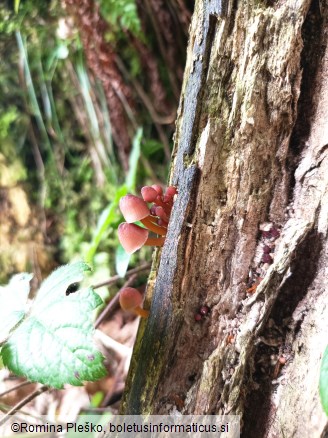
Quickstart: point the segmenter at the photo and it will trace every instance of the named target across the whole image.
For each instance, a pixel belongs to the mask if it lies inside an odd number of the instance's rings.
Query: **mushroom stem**
[[[148,317],[150,312],[149,311],[149,310],[144,309],[138,306],[137,307],[133,309],[133,313],[134,313],[139,316],[143,318],[147,318]]]
[[[166,228],[168,227],[168,222],[164,221],[163,219],[159,218],[158,221],[158,225]]]
[[[165,241],[165,237],[160,237],[156,238],[148,238],[145,243],[144,245],[147,246],[163,246]]]
[[[167,231],[167,229],[163,227],[159,226],[152,222],[150,217],[148,216],[145,218],[140,220],[147,229],[157,234],[162,236],[166,235]]]

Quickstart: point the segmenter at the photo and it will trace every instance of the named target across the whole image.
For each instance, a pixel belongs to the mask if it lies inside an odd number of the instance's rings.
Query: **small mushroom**
[[[152,187],[148,186],[144,186],[143,188],[142,186],[141,192],[142,198],[143,198],[145,202],[154,202],[157,196],[158,196],[158,192]]]
[[[150,214],[149,208],[144,200],[134,195],[128,194],[120,199],[120,204],[119,202],[120,209],[125,219],[128,223],[132,223],[138,221],[142,222],[148,230],[152,231],[156,234],[164,236],[167,232],[166,228],[157,225],[157,224],[153,222],[157,219],[153,217]]]
[[[118,228],[118,235],[120,243],[128,254],[132,254],[143,246],[163,246],[165,239],[164,237],[156,238],[148,238],[149,233],[147,229],[142,228],[137,225],[128,223],[121,223]]]
[[[141,306],[143,301],[143,297],[141,293],[137,289],[130,287],[126,287],[121,289],[119,293],[119,299],[120,305],[123,310],[131,312],[146,319],[149,315],[149,311],[142,308]]]
[[[164,202],[161,196],[157,196],[154,202],[156,205],[162,207],[165,213],[169,216],[170,216],[173,204],[171,203]]]
[[[163,207],[158,206],[156,207],[155,208],[155,212],[156,216],[157,216],[161,219],[167,223],[168,223],[169,219],[169,218],[165,212],[163,208]]]
[[[271,250],[272,252],[272,247],[271,249],[268,245],[264,245],[263,248],[263,253],[266,254],[270,254]]]
[[[163,190],[161,186],[157,184],[155,184],[151,186],[155,191],[156,189],[157,194],[161,196],[163,194]]]
[[[163,200],[164,200],[164,202],[173,204],[173,200],[175,195],[177,194],[177,190],[176,187],[172,186],[169,186],[166,190]]]
[[[261,262],[262,261],[264,263],[272,264],[273,262],[273,260],[271,256],[269,255],[271,254],[266,254],[265,252],[262,256]]]
[[[280,232],[277,228],[273,227],[271,227],[270,232],[271,236],[275,239],[276,239],[280,236]]]
[[[207,314],[210,312],[210,308],[206,305],[203,305],[199,310],[199,313],[203,316],[209,315]]]

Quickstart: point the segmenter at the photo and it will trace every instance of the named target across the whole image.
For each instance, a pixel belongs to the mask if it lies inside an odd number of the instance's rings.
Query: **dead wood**
[[[145,413],[164,414],[177,410],[195,414],[239,414],[243,418],[243,437],[323,437],[326,420],[319,401],[318,382],[321,356],[327,343],[328,309],[327,291],[328,171],[328,100],[327,5],[309,0],[270,2],[229,1],[225,12],[220,7],[220,2],[198,0],[192,21],[183,89],[177,121],[171,180],[179,189],[163,251],[155,254],[147,291],[151,317],[140,325],[121,411],[127,414]],[[204,303],[210,308],[210,315],[195,323],[194,315]],[[253,294],[247,292],[256,275],[263,277]],[[265,263],[262,255],[269,244],[273,263]]]

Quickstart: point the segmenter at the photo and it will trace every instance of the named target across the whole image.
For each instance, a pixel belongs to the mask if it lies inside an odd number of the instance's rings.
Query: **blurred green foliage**
[[[24,0],[0,3],[0,57],[5,60],[0,66],[0,153],[6,157],[7,162],[19,162],[24,170],[17,175],[17,183],[23,180],[31,202],[36,204],[44,213],[45,221],[51,222],[51,233],[57,236],[54,244],[58,246],[57,263],[65,263],[77,258],[84,258],[99,264],[99,268],[107,266],[108,274],[114,273],[115,264],[121,275],[129,258],[122,256],[115,231],[122,218],[117,208],[119,198],[128,191],[136,192],[138,188],[156,178],[156,182],[166,180],[168,164],[165,160],[162,143],[158,141],[149,116],[141,117],[144,123],[143,130],[136,131],[130,161],[130,172],[126,176],[121,168],[113,145],[110,122],[104,91],[100,83],[91,76],[86,66],[83,49],[77,31],[65,15],[58,0]],[[130,74],[135,77],[140,71],[140,62],[136,51],[128,45],[122,27],[143,39],[134,0],[100,0],[102,14],[111,24],[109,38],[122,46],[123,57],[129,58]],[[146,249],[132,257],[132,264],[138,263],[150,253]]]
[[[11,124],[18,119],[18,115],[17,111],[15,107],[11,106],[12,107],[8,107],[7,111],[2,113],[0,113],[0,140],[2,140],[6,139],[9,135],[9,129]]]
[[[114,33],[116,33],[123,28],[131,32],[137,36],[141,37],[141,27],[139,18],[137,12],[136,5],[134,0],[100,0],[100,5],[102,14],[106,20],[110,23]]]

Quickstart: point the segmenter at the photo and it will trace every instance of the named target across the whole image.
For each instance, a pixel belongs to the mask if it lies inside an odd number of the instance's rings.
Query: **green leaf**
[[[115,259],[115,263],[116,271],[119,276],[123,278],[126,274],[129,263],[131,256],[131,255],[126,253],[126,252],[121,245],[118,245],[116,249]]]
[[[111,28],[117,29],[117,27],[121,27],[125,28],[131,32],[136,36],[140,36],[141,31],[141,27],[135,0],[100,0],[100,5],[102,14],[111,25]]]
[[[147,158],[159,151],[163,151],[163,144],[156,140],[150,139],[145,141],[144,141],[142,145],[142,152]]]
[[[1,353],[4,365],[17,375],[25,376],[28,380],[39,382],[57,388],[62,388],[66,382],[76,386],[81,385],[83,381],[92,381],[103,377],[106,373],[103,363],[103,357],[94,345],[92,337],[93,333],[92,311],[100,305],[102,301],[92,288],[81,289],[77,292],[66,295],[67,288],[71,285],[83,281],[84,273],[91,269],[85,263],[80,262],[63,266],[54,271],[43,283],[31,308],[24,320],[9,338],[2,348]]]
[[[16,14],[17,14],[19,10],[20,0],[15,0],[14,3],[14,9]]]
[[[143,132],[142,128],[138,128],[133,140],[132,150],[131,151],[129,161],[129,170],[128,174],[126,178],[126,184],[128,191],[128,192],[135,191],[136,183],[137,172],[138,168],[138,164],[140,156],[140,151],[141,147],[140,147],[143,134]]]
[[[30,289],[30,282],[33,276],[33,274],[23,273],[13,276],[7,286],[0,287],[0,343],[5,341],[4,340],[9,336],[10,332],[23,317],[26,310],[27,300]]]
[[[320,396],[322,405],[325,412],[328,417],[328,347],[327,347],[324,353],[322,360],[320,373],[319,388]]]
[[[101,391],[97,391],[96,393],[92,395],[90,402],[90,406],[94,408],[100,407],[102,402],[104,398],[104,393]]]

